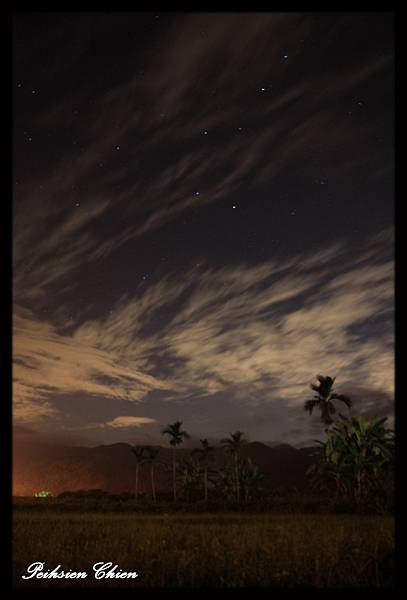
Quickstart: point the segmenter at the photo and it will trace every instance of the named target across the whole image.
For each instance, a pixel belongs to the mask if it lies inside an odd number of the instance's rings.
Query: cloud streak
[[[58,334],[52,325],[33,321],[27,313],[16,315],[14,348],[15,414],[18,420],[27,421],[53,416],[53,396],[62,393],[92,395],[145,403],[152,392],[159,390],[169,401],[193,396],[199,399],[202,413],[218,393],[241,400],[253,414],[267,406],[289,411],[270,429],[281,435],[291,427],[289,420],[293,409],[307,431],[308,421],[302,414],[302,405],[309,392],[308,387],[316,372],[336,375],[341,388],[354,387],[363,382],[364,389],[391,399],[394,391],[393,370],[393,281],[392,238],[389,230],[386,235],[378,236],[361,245],[358,256],[340,244],[282,261],[205,270],[193,270],[182,281],[175,276],[153,282],[138,296],[120,299],[109,318],[84,322],[69,335]],[[366,334],[364,327],[373,320],[378,322],[378,335]],[[123,426],[123,417],[108,422],[111,427]],[[141,424],[138,416],[124,418]]]
[[[76,143],[71,152],[58,159],[52,157],[52,167],[20,184],[15,194],[14,245],[15,296],[19,299],[29,299],[39,304],[50,290],[57,295],[66,288],[68,278],[85,264],[93,264],[117,251],[125,244],[158,229],[182,215],[230,197],[243,186],[247,193],[253,193],[262,185],[271,185],[278,177],[301,175],[307,166],[311,174],[315,170],[314,156],[324,157],[322,170],[336,179],[360,173],[369,157],[369,163],[383,161],[382,149],[371,148],[370,130],[360,127],[356,131],[348,116],[332,109],[332,101],[338,93],[351,96],[370,78],[392,64],[390,54],[368,64],[362,59],[356,60],[350,73],[348,64],[313,76],[312,84],[305,75],[297,74],[295,86],[288,84],[294,66],[282,59],[280,48],[284,45],[292,49],[292,59],[301,50],[299,41],[321,34],[316,23],[299,14],[283,15],[276,13],[252,14],[249,20],[237,13],[213,15],[201,14],[181,16],[161,40],[161,53],[145,52],[146,76],[132,75],[128,80],[97,96],[97,111],[92,100],[94,93],[90,88],[37,116],[38,128],[65,131],[82,147],[78,156]],[[108,239],[101,238],[100,231],[113,222],[118,224]],[[247,126],[242,104],[257,117]],[[258,105],[257,98],[263,86],[266,91],[264,105]],[[83,118],[76,124],[74,114],[79,111]],[[239,126],[245,130],[245,136],[237,135]],[[196,97],[197,88],[206,91]],[[191,95],[194,99],[194,109],[191,113]],[[242,72],[245,86],[240,85]],[[349,138],[354,142],[349,150]]]

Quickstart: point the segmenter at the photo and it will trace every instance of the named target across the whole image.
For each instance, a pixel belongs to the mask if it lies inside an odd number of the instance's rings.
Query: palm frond
[[[351,408],[352,405],[351,400],[348,396],[341,394],[334,393],[332,394],[331,395],[331,399],[335,400],[339,400],[341,401],[349,407],[347,408]]]
[[[319,405],[319,400],[313,399],[308,399],[304,404],[304,409],[307,413],[308,411],[311,416],[312,413],[314,408]]]
[[[137,460],[142,460],[144,456],[146,449],[144,446],[132,446],[131,449],[131,451],[135,456]]]

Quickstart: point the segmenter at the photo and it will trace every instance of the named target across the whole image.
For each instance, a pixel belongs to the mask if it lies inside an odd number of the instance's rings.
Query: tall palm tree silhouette
[[[230,438],[225,438],[221,440],[221,444],[225,447],[226,451],[233,457],[234,464],[235,480],[235,487],[236,499],[239,504],[240,500],[240,488],[239,465],[240,451],[243,446],[247,443],[244,433],[240,431],[235,432],[230,434]]]
[[[139,467],[143,464],[145,455],[145,448],[146,447],[137,445],[131,447],[131,450],[134,455],[136,459],[136,470],[135,493],[135,501],[137,502],[138,498],[139,478]]]
[[[176,478],[176,447],[182,443],[185,439],[189,439],[189,434],[181,429],[182,425],[182,421],[177,421],[172,424],[167,425],[167,427],[162,430],[162,435],[167,435],[169,438],[169,442],[172,447],[173,451],[173,489],[174,503],[177,499]]]
[[[150,475],[152,495],[154,504],[156,504],[155,478],[155,467],[157,463],[157,458],[159,453],[159,449],[152,447],[146,447],[145,450],[144,463],[150,465]]]
[[[204,480],[204,498],[206,502],[208,498],[208,469],[210,465],[214,459],[214,447],[210,446],[207,439],[202,439],[200,440],[202,447],[200,448],[196,448],[192,451],[192,455],[197,457],[203,468]]]
[[[319,409],[322,422],[329,427],[334,421],[332,415],[336,413],[336,408],[333,401],[338,400],[344,403],[349,409],[351,406],[351,402],[350,398],[344,395],[333,392],[333,387],[336,377],[332,378],[328,376],[317,375],[318,384],[312,383],[310,385],[311,389],[317,393],[313,398],[306,401],[303,409],[311,415],[314,408]]]

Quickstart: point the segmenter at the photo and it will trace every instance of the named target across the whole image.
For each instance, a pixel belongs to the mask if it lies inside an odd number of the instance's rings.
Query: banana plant
[[[258,465],[254,464],[250,458],[240,462],[240,478],[241,486],[245,501],[247,502],[251,496],[256,496],[261,491],[265,476],[261,471]]]
[[[235,466],[227,462],[223,467],[218,470],[217,474],[217,478],[215,482],[215,486],[219,493],[223,495],[227,500],[231,501],[236,499],[236,475]]]
[[[358,503],[362,502],[370,493],[374,492],[382,487],[393,467],[395,442],[394,431],[385,427],[387,418],[375,418],[368,422],[362,417],[356,417],[348,418],[341,415],[337,425],[328,433],[326,442],[319,442],[323,449],[323,457],[321,462],[309,470],[314,484],[330,489],[334,482],[337,495],[341,494],[351,497]]]
[[[179,482],[183,496],[188,500],[192,500],[203,492],[203,488],[202,471],[200,463],[193,457],[184,459],[177,464],[176,474],[177,482]]]

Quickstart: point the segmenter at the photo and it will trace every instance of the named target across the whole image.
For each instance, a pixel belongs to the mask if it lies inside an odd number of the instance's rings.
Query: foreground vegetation
[[[182,514],[146,515],[109,513],[101,514],[16,511],[14,517],[14,580],[16,586],[33,586],[33,580],[23,581],[21,575],[34,558],[45,563],[45,568],[53,568],[59,563],[64,570],[86,571],[90,574],[87,580],[34,580],[35,587],[54,586],[59,588],[68,586],[81,587],[111,586],[130,587],[242,587],[246,586],[309,587],[387,587],[393,584],[393,560],[394,524],[393,517],[337,515],[322,515]],[[125,571],[137,571],[140,578],[133,580],[94,581],[92,574],[92,564],[103,560],[111,561]]]
[[[395,432],[385,426],[387,418],[374,417],[370,422],[361,416],[346,417],[337,412],[335,402],[341,402],[350,409],[352,405],[350,398],[334,390],[335,377],[317,375],[317,383],[309,384],[315,395],[304,402],[304,410],[310,414],[315,410],[319,410],[322,423],[325,427],[326,441],[317,443],[322,446],[321,458],[308,472],[313,488],[355,505],[380,503],[390,509],[393,493],[393,471],[395,448]],[[214,469],[215,449],[206,438],[200,440],[202,446],[193,450],[190,457],[178,463],[176,450],[190,435],[182,429],[183,421],[176,421],[163,429],[162,434],[167,437],[172,448],[173,502],[177,503],[177,497],[186,502],[202,500],[208,501],[211,487],[211,497],[222,497],[224,502],[240,505],[266,496],[268,492],[267,477],[251,459],[242,457],[242,449],[248,443],[244,432],[236,431],[220,441],[227,459],[221,468]],[[153,503],[157,502],[154,474],[155,466],[160,462],[159,449],[141,445],[131,447],[135,460],[135,502],[139,497],[139,467],[147,463],[150,468],[152,497]]]

